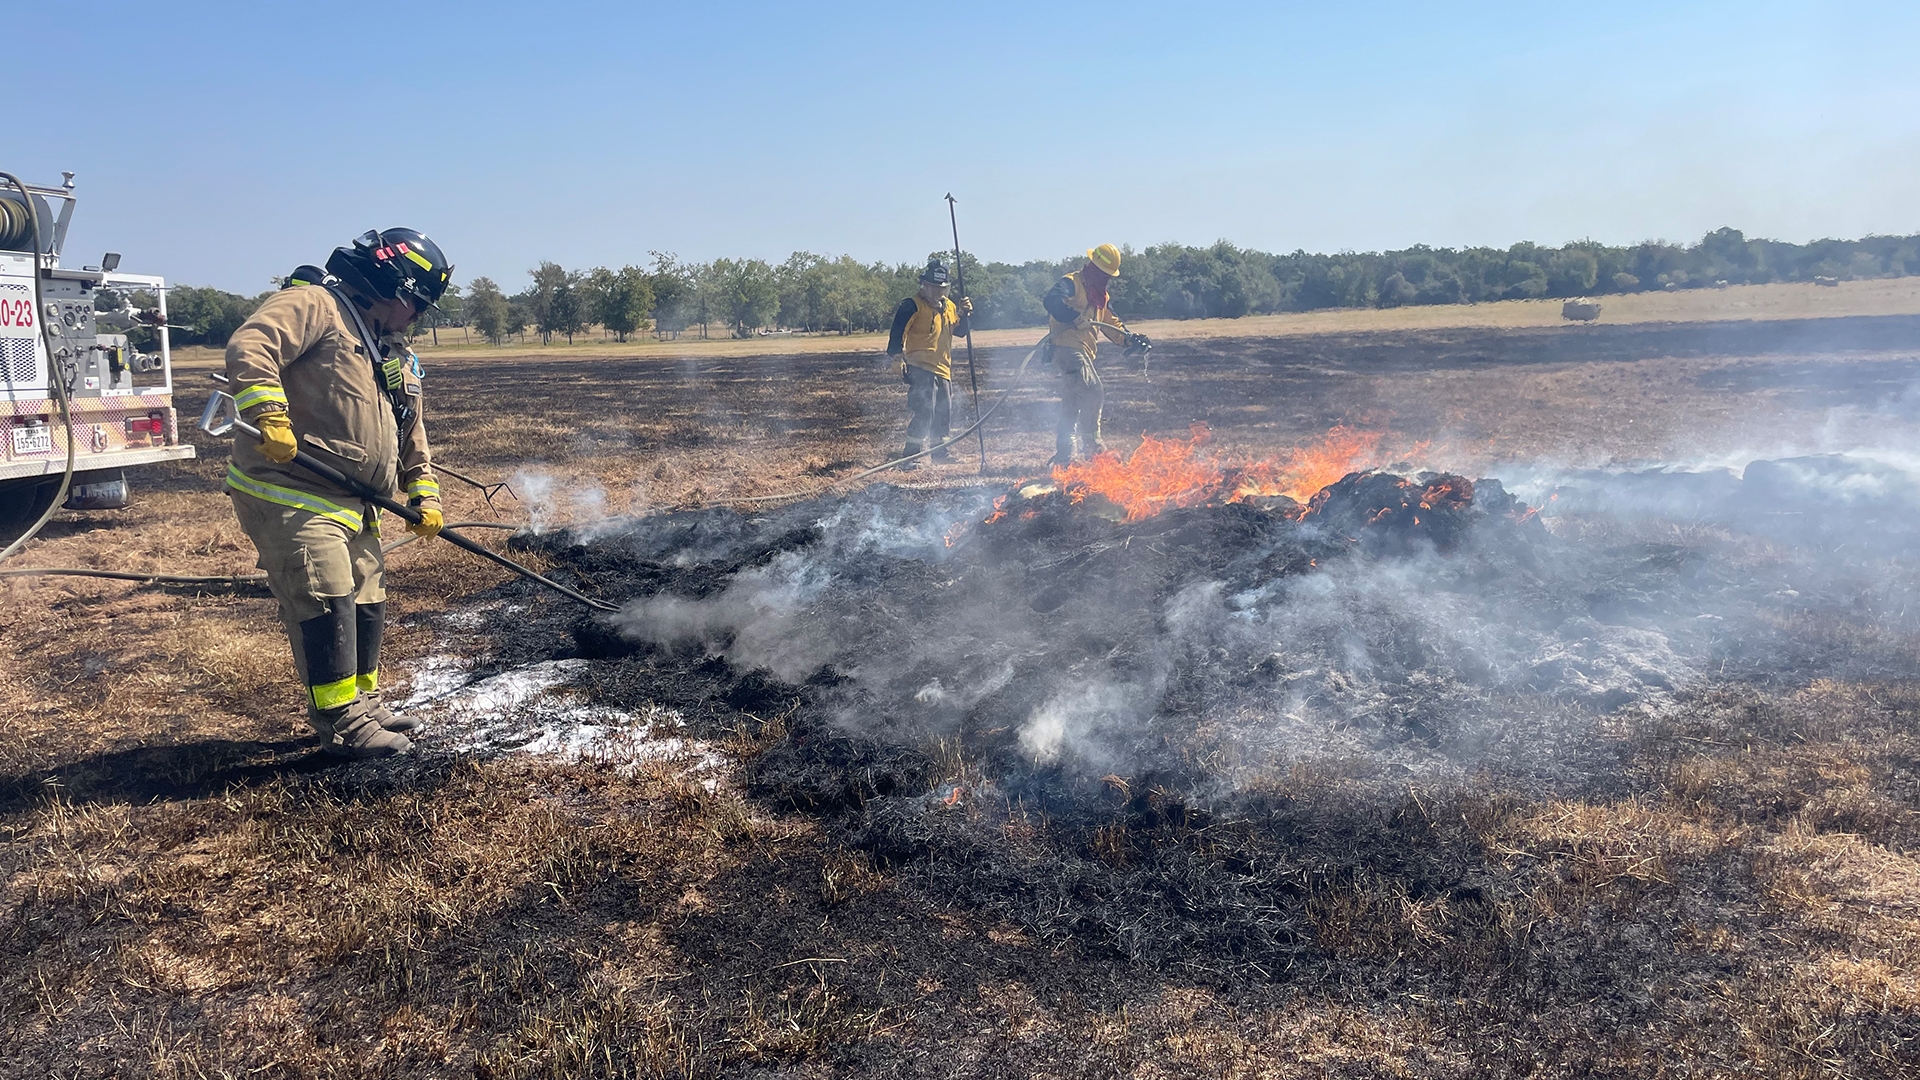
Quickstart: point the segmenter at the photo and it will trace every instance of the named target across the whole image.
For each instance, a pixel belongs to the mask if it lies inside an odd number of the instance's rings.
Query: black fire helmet
[[[943,263],[936,259],[930,260],[926,268],[920,276],[920,281],[944,286],[949,284],[949,271]]]
[[[314,285],[323,284],[328,278],[326,272],[320,268],[309,264],[303,264],[294,269],[291,274],[282,280],[281,289],[302,285]]]
[[[374,298],[410,300],[418,312],[434,306],[447,289],[453,267],[436,243],[420,232],[405,227],[365,233],[349,246],[337,247],[327,262],[326,270],[354,289]]]

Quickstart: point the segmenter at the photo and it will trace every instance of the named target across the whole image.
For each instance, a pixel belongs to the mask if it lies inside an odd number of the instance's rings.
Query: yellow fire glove
[[[260,449],[265,456],[277,463],[291,462],[299,451],[289,415],[283,411],[263,413],[255,422],[261,434]]]
[[[417,523],[410,523],[407,527],[408,532],[422,539],[430,539],[440,532],[444,524],[444,519],[441,510],[434,507],[422,506],[417,509],[422,519]]]
[[[961,297],[957,305],[960,315],[969,316],[974,312],[973,303],[969,297]]]

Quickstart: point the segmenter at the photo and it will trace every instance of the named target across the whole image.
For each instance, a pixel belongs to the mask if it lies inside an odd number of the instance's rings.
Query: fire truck
[[[5,427],[0,455],[0,543],[9,542],[50,507],[67,467],[69,430],[73,441],[73,473],[66,509],[90,510],[123,508],[129,500],[127,468],[195,457],[194,447],[181,441],[175,408],[163,278],[119,272],[119,254],[107,252],[96,266],[64,267],[62,256],[76,201],[72,173],[57,188],[27,184],[28,195],[0,180],[0,421]],[[69,401],[71,426],[62,417],[52,378],[60,380]],[[33,211],[38,213],[41,250],[35,251]]]

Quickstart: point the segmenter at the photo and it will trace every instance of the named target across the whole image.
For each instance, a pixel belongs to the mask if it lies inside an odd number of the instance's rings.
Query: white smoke
[[[513,473],[511,484],[528,513],[531,530],[537,534],[568,526],[588,526],[606,521],[606,492],[599,484],[556,475],[544,469],[524,467]]]
[[[1027,536],[1006,566],[973,555],[953,562],[944,540],[955,524],[983,516],[988,495],[970,494],[928,504],[894,491],[861,492],[810,516],[689,514],[644,518],[606,540],[664,566],[716,568],[723,585],[700,596],[661,594],[633,601],[616,620],[627,636],[667,648],[690,647],[798,685],[830,667],[842,680],[816,700],[844,728],[880,738],[922,741],[996,724],[1029,763],[1094,773],[1204,762],[1216,776],[1257,775],[1305,759],[1362,760],[1428,774],[1492,767],[1551,780],[1594,768],[1631,718],[1669,710],[1688,690],[1744,672],[1850,673],[1895,665],[1898,650],[1838,655],[1795,629],[1812,613],[1835,612],[1893,640],[1912,633],[1920,583],[1888,569],[1920,536],[1920,476],[1880,454],[1746,461],[1739,469],[1576,469],[1540,466],[1507,470],[1551,527],[1530,537],[1490,521],[1457,552],[1345,553],[1309,569],[1194,577],[1195,560],[1222,554],[1186,548],[1146,558],[1160,540],[1136,534],[1124,543]],[[1130,549],[1126,581],[1076,571]],[[1860,594],[1891,583],[1911,602],[1860,606]],[[1106,592],[1143,597],[1146,607],[1104,601]],[[1830,557],[1840,542],[1856,544],[1859,556]],[[1266,551],[1225,553],[1260,566]],[[1313,538],[1310,525],[1275,542]],[[1166,593],[1135,587],[1165,577]]]
[[[1141,687],[1105,684],[1065,688],[1047,699],[1028,719],[1018,732],[1018,744],[1037,763],[1054,764],[1066,759],[1097,768],[1106,764],[1105,743],[1116,734],[1127,732],[1138,720],[1146,694]]]
[[[666,647],[689,641],[698,643],[709,655],[720,656],[745,669],[767,669],[785,681],[797,683],[837,655],[831,635],[810,624],[814,601],[833,583],[833,575],[823,564],[799,554],[788,551],[764,567],[742,571],[716,596],[700,599],[658,595],[629,602],[614,619],[623,633],[631,638]]]

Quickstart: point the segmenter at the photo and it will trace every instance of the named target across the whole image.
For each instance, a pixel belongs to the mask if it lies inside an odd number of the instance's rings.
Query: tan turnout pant
[[[385,601],[383,559],[373,508],[367,507],[367,527],[353,534],[346,526],[303,510],[279,505],[229,490],[239,522],[258,550],[257,566],[267,574],[269,588],[279,604],[279,616],[287,632],[300,679],[305,685],[307,673],[300,624],[326,612],[325,600],[351,596],[355,605],[379,603]]]

